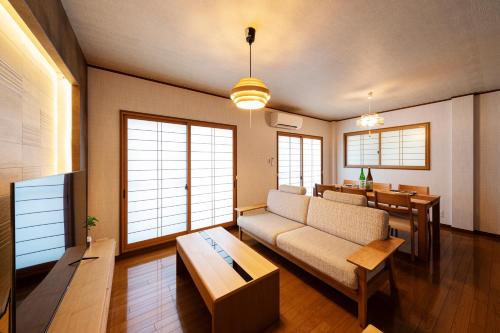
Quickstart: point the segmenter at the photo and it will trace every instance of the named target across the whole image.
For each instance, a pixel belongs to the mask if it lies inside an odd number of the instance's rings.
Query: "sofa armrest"
[[[267,204],[259,204],[257,205],[242,207],[235,208],[236,213],[237,211],[238,216],[243,215],[244,212],[246,212],[258,209],[266,208],[267,206]]]
[[[399,238],[395,237],[391,237],[386,240],[381,240],[373,241],[367,245],[361,248],[352,254],[347,258],[347,261],[358,266],[370,271],[374,270],[378,266],[394,253],[406,240]]]

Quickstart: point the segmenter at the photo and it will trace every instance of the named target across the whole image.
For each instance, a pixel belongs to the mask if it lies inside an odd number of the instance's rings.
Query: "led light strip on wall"
[[[6,36],[17,45],[13,46],[18,48],[37,64],[39,64],[41,69],[46,72],[52,81],[53,96],[53,106],[52,115],[53,119],[52,140],[52,173],[60,173],[72,170],[72,85],[59,69],[31,32],[11,5],[6,0],[0,0],[0,32]]]

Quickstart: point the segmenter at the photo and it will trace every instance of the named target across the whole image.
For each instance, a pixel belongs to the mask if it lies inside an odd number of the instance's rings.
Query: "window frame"
[[[323,136],[317,136],[305,134],[293,133],[289,132],[277,131],[276,140],[276,188],[279,189],[279,137],[281,136],[296,137],[300,138],[300,161],[301,171],[300,180],[301,186],[304,186],[304,168],[303,161],[304,163],[303,155],[304,157],[303,150],[303,140],[304,138],[320,140],[321,152],[321,183],[323,183],[324,176],[323,173],[323,161],[324,163],[323,154]]]
[[[233,130],[233,208],[237,207],[237,126],[228,124],[215,123],[174,117],[130,111],[126,110],[120,110],[120,187],[119,198],[120,202],[119,231],[120,239],[119,243],[120,247],[120,253],[125,253],[165,243],[174,240],[179,236],[216,227],[228,227],[236,225],[236,213],[233,209],[233,220],[229,222],[198,229],[192,231],[191,224],[191,126],[200,126]],[[128,201],[128,144],[127,119],[134,119],[150,121],[157,121],[187,125],[187,129],[186,133],[187,139],[186,143],[187,155],[187,190],[186,194],[187,210],[187,230],[181,232],[145,240],[129,244],[127,241],[128,227],[127,223]]]
[[[420,123],[405,125],[381,128],[369,130],[350,132],[343,133],[343,148],[344,168],[362,168],[385,169],[415,170],[431,170],[430,151],[430,122],[423,123]],[[414,166],[392,165],[382,165],[381,160],[382,156],[381,151],[382,140],[381,139],[381,133],[385,132],[402,130],[407,129],[413,129],[416,128],[425,128],[425,166]],[[347,164],[347,138],[350,136],[354,136],[366,134],[373,134],[378,133],[378,164],[374,165],[351,165]]]

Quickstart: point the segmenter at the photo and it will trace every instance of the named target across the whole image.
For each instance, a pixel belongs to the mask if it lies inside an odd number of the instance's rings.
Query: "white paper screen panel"
[[[393,131],[386,131],[381,133],[382,165],[395,166],[425,166],[426,160],[426,129],[421,127],[420,128],[404,129]]]
[[[429,132],[429,124],[416,124],[393,129],[373,130],[371,134],[347,134],[345,143],[346,155],[346,166],[374,166],[396,168],[418,168],[422,169],[429,168],[427,164],[428,160],[428,155],[427,146],[429,139],[427,136]],[[379,150],[379,139],[380,141],[380,153]],[[380,154],[380,164],[379,161],[379,152]]]
[[[369,134],[351,135],[347,136],[347,142],[346,146],[347,152],[347,164],[356,166],[363,165],[379,165],[379,133],[373,133]]]
[[[361,135],[354,135],[350,136],[347,136],[346,139],[347,143],[346,144],[346,149],[347,165],[362,165],[361,146]]]
[[[362,160],[364,165],[379,165],[379,137],[378,133],[373,133],[371,134],[365,134],[361,136]]]
[[[135,119],[128,119],[128,140],[127,145],[128,162],[128,201],[127,240],[128,244],[147,240],[180,232],[187,230],[187,125]]]
[[[313,189],[316,183],[321,185],[322,181],[322,160],[321,151],[322,147],[321,140],[317,139],[307,138],[303,138],[303,186],[306,187],[306,194],[313,196]]]
[[[426,129],[421,127],[419,128],[407,129],[403,129],[401,135],[401,162],[403,166],[425,166],[426,160]]]
[[[191,229],[198,229],[233,221],[233,188],[234,184],[233,179],[233,130],[200,126],[191,126]]]
[[[401,131],[400,130],[396,131],[387,131],[381,133],[381,165],[397,166],[401,165]]]
[[[278,138],[278,185],[286,185],[301,186],[301,138],[289,136],[279,135]]]

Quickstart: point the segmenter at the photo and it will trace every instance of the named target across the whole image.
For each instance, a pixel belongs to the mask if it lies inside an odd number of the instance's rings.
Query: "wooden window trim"
[[[301,186],[303,186],[303,139],[306,138],[320,140],[321,148],[321,183],[323,183],[323,138],[322,136],[317,136],[305,134],[291,133],[289,132],[277,131],[276,141],[276,145],[277,149],[276,152],[276,173],[277,171],[276,178],[276,188],[279,189],[279,137],[281,136],[296,137],[300,138],[301,160],[301,177],[300,175],[301,182]]]
[[[221,226],[225,228],[236,225],[236,213],[233,209],[233,221],[195,230],[191,230],[191,138],[191,126],[201,126],[224,129],[229,129],[233,131],[233,207],[237,208],[237,126],[228,124],[216,123],[173,117],[143,113],[125,110],[120,110],[120,190],[119,194],[120,208],[120,221],[119,226],[120,244],[120,253],[125,253],[161,244],[175,240],[176,237],[193,232],[198,232],[207,229]],[[126,195],[128,192],[127,167],[128,155],[126,143],[128,139],[127,135],[128,133],[126,126],[128,119],[132,119],[167,122],[187,125],[187,129],[186,133],[187,137],[187,183],[188,187],[187,200],[187,231],[159,237],[130,244],[127,244],[127,214],[128,208]]]
[[[344,168],[358,168],[367,167],[375,169],[390,169],[413,170],[430,170],[430,122],[426,122],[424,123],[418,123],[414,124],[381,128],[371,130],[367,130],[351,132],[344,133],[343,138],[343,148]],[[425,166],[399,166],[381,165],[381,133],[390,131],[394,131],[406,129],[421,128],[425,128],[425,146],[426,144],[425,151],[426,154],[425,159]],[[352,136],[367,134],[373,134],[378,132],[379,138],[379,165],[347,165],[347,137]]]

